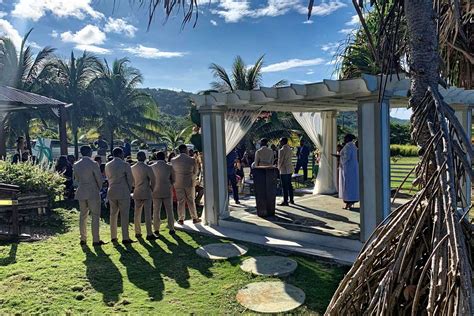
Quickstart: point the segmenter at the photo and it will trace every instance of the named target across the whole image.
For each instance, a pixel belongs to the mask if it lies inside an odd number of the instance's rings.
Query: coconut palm
[[[251,90],[259,88],[261,84],[262,74],[261,70],[263,65],[264,54],[257,59],[257,60],[253,66],[247,67],[243,59],[239,56],[236,57],[232,65],[232,74],[230,77],[229,75],[223,66],[213,63],[209,67],[216,81],[212,82],[211,85],[212,89],[221,92],[233,92],[237,90]],[[281,80],[275,84],[274,87],[287,85],[287,80]]]
[[[0,37],[0,74],[0,84],[10,86],[24,91],[37,92],[40,87],[40,80],[41,74],[45,66],[51,58],[55,49],[48,46],[42,49],[35,55],[31,46],[27,44],[27,40],[32,30],[31,28],[24,37],[20,45],[19,49],[17,49],[11,39],[7,37]],[[0,157],[5,156],[6,146],[6,134],[16,135],[24,134],[29,148],[31,143],[29,131],[29,123],[32,117],[32,112],[21,111],[23,112],[9,113],[0,121]]]
[[[44,89],[48,89],[47,94],[51,95],[73,105],[67,108],[68,115],[73,138],[75,156],[78,157],[78,130],[92,114],[93,110],[88,89],[88,85],[95,77],[97,66],[99,63],[98,59],[92,54],[85,52],[78,58],[71,52],[70,60],[57,59],[51,62],[48,67],[50,77],[55,77],[55,80],[50,80],[49,85]]]
[[[167,129],[161,132],[160,135],[160,139],[166,143],[170,148],[175,149],[181,144],[187,142],[189,139],[191,133],[192,127],[193,126],[189,126],[181,130]]]
[[[107,61],[98,64],[97,70],[98,74],[91,84],[95,106],[96,118],[98,125],[98,130],[109,136],[110,146],[112,152],[114,139],[117,134],[131,136],[135,138],[147,138],[157,137],[159,128],[156,118],[156,105],[150,95],[139,91],[136,87],[142,83],[143,78],[140,72],[136,69],[129,66],[129,60],[125,58],[115,60],[110,68]]]

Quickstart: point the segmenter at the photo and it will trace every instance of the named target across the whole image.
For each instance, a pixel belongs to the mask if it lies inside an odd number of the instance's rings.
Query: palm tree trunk
[[[79,159],[79,155],[78,138],[78,131],[77,127],[73,127],[73,134],[74,150],[74,154],[76,159]]]
[[[2,159],[6,159],[6,135],[5,131],[6,115],[0,115],[0,160]]]
[[[110,148],[111,154],[113,153],[114,145],[113,146],[114,140],[114,130],[111,130],[110,141]]]
[[[25,132],[25,138],[27,150],[28,150],[31,155],[32,150],[31,145],[31,138],[29,130],[30,120],[28,120],[30,119],[26,120],[25,129],[24,134]]]

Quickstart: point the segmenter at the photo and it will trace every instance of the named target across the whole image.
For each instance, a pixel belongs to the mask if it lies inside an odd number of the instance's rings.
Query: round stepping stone
[[[255,275],[272,276],[277,276],[282,277],[287,276],[294,272],[297,267],[297,261],[285,257],[279,256],[257,256],[245,260],[240,266],[243,271],[251,273]]]
[[[217,243],[213,244],[209,244],[201,247],[196,250],[196,254],[204,258],[215,260],[224,260],[229,258],[241,256],[245,254],[249,250],[245,247],[234,243]]]
[[[300,289],[292,285],[277,281],[275,282],[258,282],[249,284],[237,292],[236,300],[243,306],[253,311],[261,313],[281,313],[290,311],[302,305],[305,300],[305,293]]]

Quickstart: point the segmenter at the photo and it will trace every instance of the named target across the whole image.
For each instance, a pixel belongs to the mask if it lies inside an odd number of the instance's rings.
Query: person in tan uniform
[[[294,205],[294,197],[292,183],[291,184],[293,170],[294,170],[292,162],[292,155],[293,153],[291,148],[288,144],[288,139],[285,137],[280,139],[280,149],[278,153],[278,165],[284,198],[283,202],[278,205],[281,206],[288,206],[288,197],[290,203]]]
[[[153,226],[155,235],[159,235],[159,230],[161,222],[160,218],[162,205],[164,205],[167,217],[168,228],[171,235],[175,234],[174,223],[175,219],[174,219],[172,199],[172,187],[175,181],[175,175],[172,166],[165,161],[166,157],[165,152],[158,152],[156,155],[156,162],[151,167],[152,170],[156,179],[152,194],[153,200]]]
[[[125,244],[129,244],[133,242],[129,237],[128,226],[129,220],[130,196],[133,186],[133,177],[130,165],[123,160],[123,150],[120,148],[115,148],[112,153],[114,157],[112,161],[108,162],[105,167],[105,172],[109,185],[107,194],[110,206],[110,225],[112,242],[117,242],[117,224],[119,213],[120,214],[122,233],[122,242]]]
[[[83,146],[79,149],[83,158],[74,164],[74,180],[78,183],[78,187],[76,191],[75,198],[79,202],[80,212],[79,227],[80,225],[80,244],[85,246],[87,238],[87,219],[90,211],[92,215],[92,225],[93,246],[100,246],[106,243],[100,239],[99,232],[101,204],[100,195],[100,190],[102,187],[102,176],[99,167],[95,161],[91,159],[92,154],[92,150],[90,146]]]
[[[255,167],[257,167],[272,166],[274,161],[274,153],[272,149],[268,148],[268,139],[264,138],[260,140],[260,142],[261,148],[255,152]]]
[[[146,159],[146,153],[140,150],[137,154],[137,163],[131,167],[134,183],[134,187],[133,196],[135,208],[134,211],[134,225],[136,238],[142,238],[141,229],[142,210],[144,210],[147,235],[146,240],[155,240],[158,238],[153,234],[152,225],[152,217],[151,213],[152,203],[152,191],[155,186],[155,176],[150,166],[145,163]]]
[[[178,222],[180,225],[184,225],[185,213],[185,206],[187,205],[194,224],[201,222],[197,214],[195,202],[195,181],[198,168],[195,159],[189,156],[188,153],[187,146],[183,144],[178,147],[180,154],[170,161],[176,177],[174,185],[177,197],[178,209]]]

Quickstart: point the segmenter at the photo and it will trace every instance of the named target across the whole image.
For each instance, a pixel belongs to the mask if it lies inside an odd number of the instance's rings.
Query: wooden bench
[[[48,196],[43,194],[36,194],[30,193],[28,194],[20,193],[18,186],[0,183],[0,215],[6,218],[7,222],[11,223],[11,229],[5,232],[1,233],[3,235],[13,239],[17,239],[20,237],[24,237],[29,238],[30,236],[20,234],[20,216],[25,216],[30,211],[35,210],[39,213],[44,213],[45,209],[50,206],[50,200]]]

